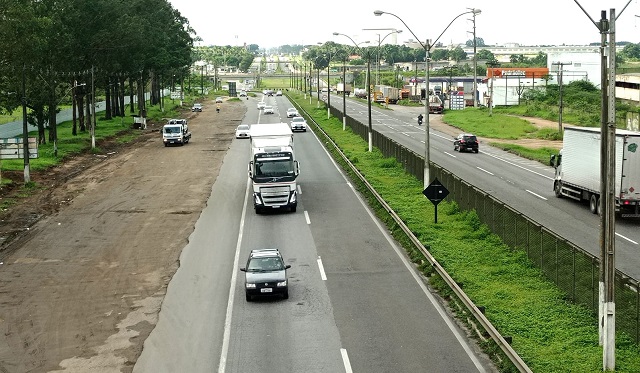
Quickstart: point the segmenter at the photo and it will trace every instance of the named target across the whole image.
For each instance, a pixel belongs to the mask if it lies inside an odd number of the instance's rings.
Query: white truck
[[[557,198],[566,197],[581,201],[588,201],[590,210],[594,214],[599,213],[601,154],[600,145],[601,134],[599,128],[577,127],[564,127],[563,147],[559,154],[551,156],[551,165],[555,167],[554,191]],[[640,217],[640,133],[620,129],[616,131],[615,141],[616,145],[615,158],[615,210],[622,217]]]
[[[170,144],[176,144],[183,145],[189,142],[191,138],[191,132],[189,131],[186,119],[170,119],[163,127],[162,132],[163,142],[166,147]]]
[[[299,174],[299,164],[295,157],[293,142],[293,132],[287,123],[265,123],[250,125],[251,149],[251,159],[248,166],[249,177],[252,181],[254,208],[257,215],[266,210],[285,209],[295,212],[297,207],[297,184],[296,180]]]
[[[342,94],[344,91],[346,95],[349,96],[352,90],[351,84],[338,83],[336,86],[336,93],[338,94]]]

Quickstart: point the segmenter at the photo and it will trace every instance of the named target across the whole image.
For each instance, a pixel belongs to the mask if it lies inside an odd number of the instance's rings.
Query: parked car
[[[246,267],[239,268],[245,273],[245,293],[247,301],[251,301],[254,296],[266,296],[279,295],[286,299],[289,297],[287,271],[292,265],[285,265],[283,257],[278,249],[270,248],[265,249],[258,249],[252,250],[247,261]]]
[[[275,95],[278,96],[282,96],[282,91],[280,90],[278,90]]]
[[[298,109],[292,108],[288,108],[286,114],[288,119],[289,118],[297,117],[299,114],[297,110]]]
[[[250,126],[248,125],[244,125],[240,124],[236,129],[235,136],[237,138],[250,138]]]
[[[221,103],[223,102],[223,98],[221,97],[216,97],[215,102],[216,103]]]
[[[273,106],[265,106],[263,110],[263,114],[273,114],[275,113],[274,108]]]
[[[264,109],[266,105],[267,104],[263,101],[261,101],[257,103],[257,107],[260,111],[260,109]]]
[[[202,112],[203,106],[202,108],[202,104],[198,103],[194,103],[191,109],[192,112]]]
[[[454,141],[454,151],[462,152],[464,150],[468,150],[477,153],[479,152],[479,144],[476,136],[468,133],[464,133],[457,136]]]
[[[290,125],[291,127],[292,132],[299,131],[306,132],[307,126],[306,120],[302,117],[298,116],[293,118]]]

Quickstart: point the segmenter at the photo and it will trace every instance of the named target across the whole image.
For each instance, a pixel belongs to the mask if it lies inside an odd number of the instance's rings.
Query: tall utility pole
[[[629,0],[618,16],[615,15],[615,9],[610,9],[610,19],[606,19],[606,11],[601,10],[601,18],[599,22],[595,22],[578,2],[574,0],[578,6],[598,29],[601,35],[601,90],[602,94],[601,113],[601,136],[600,167],[601,171],[600,184],[600,260],[599,283],[599,341],[603,348],[603,371],[615,371],[615,221],[615,200],[614,196],[615,162],[615,135],[616,131],[615,114],[615,20],[624,11],[631,1]],[[609,36],[607,51],[607,35]]]
[[[563,70],[563,65],[572,65],[572,62],[552,62],[552,65],[558,66],[558,75],[559,97],[559,112],[558,129],[558,133],[562,135],[563,127]]]
[[[477,108],[478,106],[477,80],[477,49],[476,26],[476,15],[481,13],[480,9],[468,8],[472,12],[473,32],[473,54],[474,52],[473,61],[474,76],[473,85],[473,95],[474,107]]]

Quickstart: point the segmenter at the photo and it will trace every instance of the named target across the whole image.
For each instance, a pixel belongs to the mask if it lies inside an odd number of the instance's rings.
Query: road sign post
[[[438,204],[448,196],[449,192],[439,181],[436,177],[429,185],[428,187],[423,190],[423,194],[432,202],[435,208],[435,218],[434,222],[437,223],[437,208]]]

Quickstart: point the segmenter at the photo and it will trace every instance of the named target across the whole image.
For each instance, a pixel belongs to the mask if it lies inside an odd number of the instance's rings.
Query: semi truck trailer
[[[564,127],[563,146],[559,154],[551,156],[551,164],[555,169],[555,177],[553,183],[553,188],[557,198],[567,197],[582,202],[587,201],[591,212],[595,214],[599,213],[600,194],[601,150],[601,133],[599,128],[577,127]],[[615,137],[615,210],[622,217],[640,217],[640,133],[636,132],[617,129]]]

